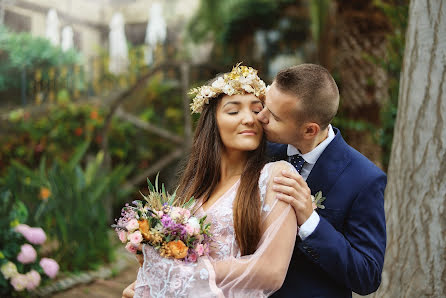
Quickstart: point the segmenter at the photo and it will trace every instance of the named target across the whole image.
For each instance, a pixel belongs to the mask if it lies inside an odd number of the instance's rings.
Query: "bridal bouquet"
[[[137,200],[132,202],[133,205],[126,204],[122,209],[121,216],[112,227],[114,227],[122,243],[126,243],[126,249],[132,253],[139,253],[138,247],[142,244],[147,244],[152,246],[162,257],[178,259],[187,262],[196,262],[198,257],[209,254],[209,246],[211,241],[210,224],[205,222],[206,216],[198,218],[191,214],[191,210],[195,200],[191,197],[187,202],[183,203],[177,198],[175,192],[172,196],[166,192],[163,183],[161,190],[158,187],[158,175],[155,181],[155,187],[147,178],[149,193],[146,197],[143,193],[144,201]]]

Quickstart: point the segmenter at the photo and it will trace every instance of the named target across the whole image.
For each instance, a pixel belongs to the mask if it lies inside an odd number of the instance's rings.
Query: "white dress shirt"
[[[335,137],[334,130],[330,124],[328,127],[328,134],[327,138],[323,141],[311,151],[305,154],[301,154],[299,150],[292,145],[288,145],[287,151],[287,155],[290,156],[297,154],[301,155],[305,162],[302,168],[301,173],[302,178],[306,181],[310,173],[318,159],[323,152],[330,143]],[[320,220],[319,215],[314,210],[310,217],[300,226],[298,234],[302,240],[309,236],[314,231],[318,224]]]

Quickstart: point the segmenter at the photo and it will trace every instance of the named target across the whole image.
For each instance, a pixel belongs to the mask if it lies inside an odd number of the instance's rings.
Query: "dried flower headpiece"
[[[204,104],[209,104],[210,99],[215,98],[221,94],[230,95],[251,93],[260,98],[264,96],[266,91],[266,85],[257,75],[257,70],[250,67],[240,65],[240,63],[234,67],[230,73],[224,74],[224,76],[220,77],[211,84],[211,86],[205,85],[198,88],[194,88],[190,90],[189,94],[197,94],[192,101],[191,106],[192,113],[201,113],[203,109]]]

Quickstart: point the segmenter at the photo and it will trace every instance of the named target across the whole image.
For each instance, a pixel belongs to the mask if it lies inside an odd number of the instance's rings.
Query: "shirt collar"
[[[330,123],[328,129],[328,134],[327,138],[323,141],[311,151],[305,154],[301,154],[299,150],[293,146],[289,144],[287,148],[287,155],[290,156],[297,154],[301,155],[305,161],[309,164],[315,164],[318,159],[322,153],[329,144],[335,137],[335,133]]]

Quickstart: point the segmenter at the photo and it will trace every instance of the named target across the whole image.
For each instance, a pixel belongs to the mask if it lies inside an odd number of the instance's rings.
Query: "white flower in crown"
[[[220,77],[212,83],[212,87],[218,89],[223,89],[223,88],[225,85],[226,84],[224,79],[222,78],[224,77]]]
[[[265,83],[257,76],[257,70],[246,66],[240,66],[240,63],[234,67],[230,73],[228,73],[214,81],[211,86],[205,85],[201,87],[192,89],[188,94],[194,94],[196,95],[190,106],[193,113],[201,113],[203,109],[204,104],[208,104],[210,99],[218,97],[221,94],[225,94],[231,96],[237,94],[244,94],[251,93],[260,98],[265,95],[266,87]]]
[[[223,93],[227,94],[227,95],[231,96],[235,94],[235,90],[232,86],[227,84],[228,85],[225,85],[222,89]]]
[[[201,89],[200,94],[203,98],[211,98],[215,96],[216,96],[216,94],[212,89],[212,87],[206,86]]]

